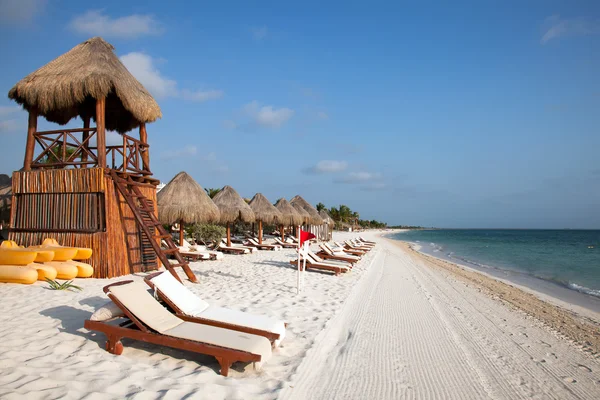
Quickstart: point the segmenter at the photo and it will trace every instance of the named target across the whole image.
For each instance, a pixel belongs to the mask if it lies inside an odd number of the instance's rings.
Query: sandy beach
[[[294,250],[264,251],[245,256],[227,256],[222,261],[192,263],[201,284],[186,286],[211,304],[276,317],[288,322],[287,337],[259,372],[250,365],[234,365],[227,379],[218,374],[218,363],[209,357],[126,340],[124,354],[115,357],[104,350],[105,337],[84,330],[83,323],[97,307],[107,302],[101,287],[122,279],[142,280],[142,275],[110,279],[77,280],[82,292],[49,291],[40,281],[32,286],[0,284],[3,300],[0,304],[0,397],[5,398],[47,399],[52,398],[86,399],[135,398],[151,399],[202,398],[315,399],[324,398],[438,398],[442,399],[575,398],[588,399],[600,397],[600,360],[598,356],[598,322],[591,316],[582,316],[539,300],[536,296],[477,273],[428,258],[403,245],[369,233],[364,236],[379,243],[350,273],[338,276],[306,271],[302,292],[296,295],[296,270],[288,263],[294,256]],[[335,232],[335,240],[355,235]]]

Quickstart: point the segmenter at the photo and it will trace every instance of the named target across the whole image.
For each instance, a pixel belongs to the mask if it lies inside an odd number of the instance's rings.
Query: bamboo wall
[[[116,188],[110,176],[101,167],[88,169],[74,169],[23,171],[13,173],[13,200],[11,216],[11,230],[9,238],[24,246],[39,245],[45,238],[54,237],[61,245],[93,248],[93,254],[89,262],[94,268],[94,278],[107,278],[156,269],[158,265],[154,255],[148,253],[148,240],[138,227],[132,212]],[[156,204],[156,190],[154,186],[140,187],[141,193]]]

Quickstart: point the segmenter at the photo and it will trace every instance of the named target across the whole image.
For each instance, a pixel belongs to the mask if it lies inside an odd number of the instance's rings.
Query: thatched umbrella
[[[189,175],[185,172],[180,172],[165,186],[157,194],[157,200],[159,217],[159,221],[164,224],[171,224],[178,223],[180,228],[179,241],[179,245],[183,247],[183,230],[184,224],[197,223],[207,223],[218,222],[220,218],[220,213],[217,207],[199,184]]]
[[[279,210],[282,215],[281,221],[280,221],[282,241],[285,240],[284,231],[284,226],[297,226],[303,222],[303,216],[299,214],[296,210],[285,198],[281,198],[276,202],[275,207]]]
[[[212,199],[219,209],[221,215],[220,222],[226,224],[227,230],[227,245],[231,247],[231,237],[230,224],[238,220],[248,223],[255,221],[255,215],[253,211],[250,207],[231,186],[226,186]]]
[[[263,234],[262,229],[262,223],[264,222],[267,224],[274,224],[278,222],[282,219],[282,215],[280,211],[274,206],[270,203],[266,197],[260,193],[257,193],[252,199],[249,203],[249,205],[254,212],[255,216],[258,221],[258,238],[259,244],[262,244],[262,238]]]
[[[162,116],[159,106],[147,90],[133,76],[122,63],[114,52],[114,47],[98,36],[85,41],[19,81],[8,93],[8,97],[20,104],[27,110],[34,110],[37,114],[45,117],[48,121],[63,125],[79,115],[83,120],[96,116],[96,100],[106,99],[105,107],[106,111],[105,128],[124,133],[144,123],[153,122]]]
[[[292,206],[296,211],[302,218],[302,225],[309,225],[312,219],[311,215],[303,208],[297,203],[293,204],[294,203],[290,203]],[[300,234],[298,224],[296,227],[296,235],[298,238]]]
[[[298,205],[300,207],[308,213],[310,218],[306,223],[313,225],[322,225],[322,219],[320,216],[318,211],[309,203],[300,196],[298,195],[290,200],[290,204],[294,206]]]
[[[331,230],[332,230],[335,223],[327,211],[323,209],[323,210],[319,211],[319,215],[323,218],[323,222],[325,226],[325,232],[326,240],[330,240],[331,239],[330,234]]]

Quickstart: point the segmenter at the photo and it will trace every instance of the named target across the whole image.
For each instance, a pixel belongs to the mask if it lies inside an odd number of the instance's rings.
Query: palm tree
[[[61,163],[64,161],[69,160],[76,150],[76,148],[71,146],[66,145],[65,151],[66,155],[66,159],[62,161],[63,146],[62,142],[54,144],[51,148],[51,150],[40,162],[43,164],[54,164]]]
[[[222,190],[219,188],[205,188],[204,190],[206,191],[208,195],[211,199],[215,197],[214,196],[220,192]]]
[[[316,206],[317,211],[321,212],[322,211],[326,209],[325,205],[323,203],[319,202]]]

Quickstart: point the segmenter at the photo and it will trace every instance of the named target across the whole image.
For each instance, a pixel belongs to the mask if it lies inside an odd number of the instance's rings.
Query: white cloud
[[[322,120],[326,120],[330,118],[329,117],[327,113],[323,111],[319,111],[318,113],[317,111],[317,117]]]
[[[544,33],[541,39],[541,43],[545,44],[551,40],[566,36],[583,36],[595,34],[600,34],[600,19],[593,19],[580,17],[578,18],[562,18],[558,15],[557,15],[546,18]]]
[[[44,10],[46,2],[46,0],[0,0],[0,22],[4,22],[8,24],[15,24],[29,22],[38,14]]]
[[[184,88],[181,92],[181,97],[187,100],[202,102],[209,100],[223,98],[224,92],[220,90],[210,90],[204,91],[200,90],[196,91],[192,91]]]
[[[260,27],[255,27],[251,28],[251,31],[255,40],[260,40],[264,39],[267,35],[268,34],[268,30],[267,26],[262,26]]]
[[[216,161],[217,159],[216,153],[214,152],[210,152],[200,158],[204,161]]]
[[[197,147],[193,145],[188,145],[178,149],[174,150],[166,151],[161,154],[161,159],[174,159],[182,157],[186,157],[195,156],[197,153]]]
[[[344,161],[328,160],[322,160],[315,165],[311,167],[305,169],[304,172],[310,174],[315,174],[334,173],[343,171],[347,168],[348,164]]]
[[[257,124],[265,127],[278,128],[285,124],[294,115],[294,111],[288,108],[281,108],[277,109],[272,106],[261,106],[256,100],[243,107],[244,112]]]
[[[379,173],[374,173],[361,171],[359,172],[352,172],[348,173],[345,177],[335,180],[335,182],[340,183],[363,183],[378,180],[382,178],[382,175]]]
[[[143,53],[133,52],[121,56],[120,59],[130,72],[156,97],[160,97],[177,96],[177,85],[176,81],[163,77],[158,69],[154,65],[154,60],[150,56]]]
[[[17,131],[19,128],[19,124],[17,120],[15,119],[11,119],[7,120],[4,120],[0,121],[0,133],[7,133]],[[23,130],[24,129],[26,129],[24,124]]]
[[[146,54],[138,52],[132,52],[119,57],[130,72],[134,75],[151,94],[158,98],[173,97],[178,97],[187,100],[201,102],[220,98],[224,96],[224,92],[220,90],[199,90],[195,91],[185,88],[180,90],[175,80],[164,77],[155,65],[157,60]]]
[[[135,14],[122,17],[112,18],[105,14],[103,10],[90,10],[83,14],[74,18],[69,24],[70,28],[77,32],[89,35],[120,38],[135,38],[147,35],[159,35],[163,30],[161,25],[152,15],[145,15]]]

